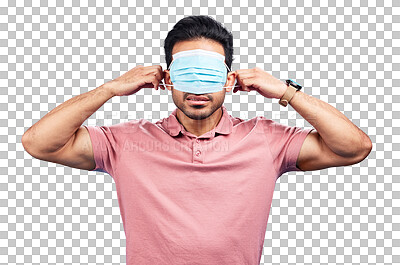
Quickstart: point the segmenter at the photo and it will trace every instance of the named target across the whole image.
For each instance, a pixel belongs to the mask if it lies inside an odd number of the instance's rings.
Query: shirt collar
[[[223,113],[221,118],[217,126],[208,132],[198,137],[199,138],[211,138],[215,136],[215,133],[224,134],[229,134],[232,132],[233,124],[231,118],[224,105],[222,105],[221,108]],[[196,137],[196,136],[186,131],[182,124],[178,120],[176,116],[177,108],[162,122],[163,126],[171,136],[177,136],[181,132],[187,135]]]

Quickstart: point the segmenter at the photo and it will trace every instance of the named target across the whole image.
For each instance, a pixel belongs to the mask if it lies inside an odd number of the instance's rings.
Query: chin
[[[201,120],[205,119],[209,117],[217,111],[221,106],[218,106],[210,104],[208,105],[207,103],[207,106],[184,106],[184,108],[180,110],[186,115],[186,116],[194,120]]]
[[[213,113],[206,113],[202,112],[204,113],[185,113],[186,116],[193,120],[202,120],[208,118]]]

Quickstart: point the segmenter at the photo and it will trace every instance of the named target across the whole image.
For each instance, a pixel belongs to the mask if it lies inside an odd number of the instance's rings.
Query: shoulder
[[[270,127],[278,123],[274,121],[263,116],[256,116],[254,117],[246,120],[236,117],[232,117],[233,125],[249,126],[254,127],[254,126],[265,127]]]
[[[284,138],[284,136],[291,135],[295,134],[303,130],[301,127],[287,125],[262,116],[258,116],[254,118],[256,123],[258,124],[258,130],[263,132],[262,133],[268,138],[273,139],[280,138]]]
[[[148,122],[147,120],[140,118],[142,119],[135,119],[120,123],[108,125],[103,125],[85,126],[91,129],[93,129],[97,131],[101,131],[105,133],[110,134],[116,135],[126,133],[130,133],[138,131],[142,128],[146,127]]]
[[[257,116],[257,121],[263,129],[269,132],[276,131],[276,130],[281,131],[290,130],[288,129],[298,128],[295,126],[291,126],[281,123],[278,122],[271,119],[269,119],[263,116]]]
[[[232,119],[233,126],[241,125],[244,126],[254,126],[258,123],[262,116],[258,116],[248,119],[244,119],[237,117],[230,116],[231,121]]]
[[[262,116],[255,116],[255,117],[248,119],[244,119],[237,117],[231,117],[231,119],[233,123],[233,127],[236,133],[241,132],[245,132],[250,133],[250,132],[258,134],[265,134],[269,131],[271,131],[269,129],[272,125],[273,121],[266,118]]]

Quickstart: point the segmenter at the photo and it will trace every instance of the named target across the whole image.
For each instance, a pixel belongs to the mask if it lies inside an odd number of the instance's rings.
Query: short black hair
[[[232,33],[212,17],[203,15],[194,15],[190,16],[187,16],[176,23],[171,31],[170,30],[164,42],[165,60],[168,68],[172,61],[172,51],[175,44],[181,41],[198,40],[203,38],[212,40],[218,42],[223,46],[225,54],[225,64],[231,69],[233,59],[233,37]]]

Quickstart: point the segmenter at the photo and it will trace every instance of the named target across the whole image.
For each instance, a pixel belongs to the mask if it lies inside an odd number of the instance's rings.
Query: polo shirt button
[[[200,156],[201,152],[202,151],[197,150],[195,154],[196,156]]]
[[[200,143],[200,140],[198,139],[195,140],[197,141],[195,142]]]

